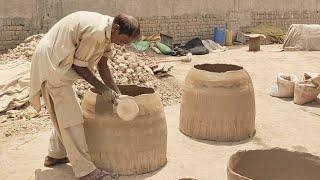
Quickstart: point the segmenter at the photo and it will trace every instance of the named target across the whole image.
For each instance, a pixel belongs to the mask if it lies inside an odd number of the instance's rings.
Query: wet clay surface
[[[236,65],[228,64],[201,64],[199,65],[195,65],[194,68],[201,70],[210,71],[208,72],[223,73],[229,71],[237,71],[242,69],[244,68]]]
[[[241,180],[240,175],[254,180],[320,180],[320,158],[316,156],[310,154],[299,152],[293,152],[282,149],[273,149],[271,150],[258,150],[254,151],[240,152],[234,155],[233,156],[230,161],[229,167],[234,173],[239,175],[238,179],[236,174],[233,178],[229,178],[229,180]]]
[[[124,95],[135,96],[146,94],[152,94],[156,92],[151,88],[139,86],[133,85],[118,85],[119,88],[121,93]]]

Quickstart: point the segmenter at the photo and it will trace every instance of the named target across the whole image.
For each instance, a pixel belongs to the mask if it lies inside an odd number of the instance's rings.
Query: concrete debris
[[[116,84],[131,84],[144,85],[148,81],[154,78],[153,75],[153,71],[149,68],[148,63],[149,59],[139,56],[132,52],[129,52],[126,48],[116,45],[112,46],[112,53],[111,58],[108,62],[109,68]],[[75,83],[77,91],[77,94],[81,100],[83,95],[88,88],[90,88],[89,84],[83,80],[79,80]],[[99,77],[99,73],[95,74]]]
[[[152,69],[154,74],[156,75],[154,76],[161,77],[166,77],[171,75],[169,73],[173,67],[172,65],[168,65],[163,63],[158,64],[153,66],[151,66],[151,70]]]
[[[113,53],[110,60],[108,61],[110,70],[117,85],[118,84],[124,84],[128,85],[134,84],[154,88],[156,92],[158,92],[162,100],[164,105],[170,105],[179,102],[181,97],[182,92],[181,88],[173,78],[165,78],[159,79],[156,77],[165,77],[170,76],[169,72],[174,67],[161,63],[157,65],[156,61],[157,60],[143,54],[136,53],[129,51],[124,47],[115,45],[111,48]],[[81,100],[86,90],[90,88],[89,84],[83,80],[78,80],[75,84],[78,96]],[[99,73],[95,74],[99,77]]]
[[[36,34],[38,35],[33,35],[24,40],[24,41],[15,48],[13,49],[9,49],[7,53],[0,55],[0,64],[4,64],[13,61],[20,60],[24,60],[31,61],[32,57],[37,45],[41,39],[44,35],[45,34]]]
[[[26,107],[26,108],[18,110],[11,110],[5,113],[0,115],[0,140],[2,136],[3,137],[8,137],[14,135],[23,134],[27,134],[39,132],[41,130],[47,129],[51,127],[51,122],[44,108],[40,113],[41,114],[36,113],[31,106]]]
[[[120,46],[115,45],[111,48],[113,53],[111,58],[109,61],[109,67],[112,73],[114,79],[117,84],[138,84],[145,83],[153,74],[152,70],[150,70],[149,66],[147,66],[146,60],[137,57],[135,53],[129,52],[124,47],[120,47]]]

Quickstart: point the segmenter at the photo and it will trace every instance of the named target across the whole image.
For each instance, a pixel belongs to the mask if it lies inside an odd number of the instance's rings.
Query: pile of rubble
[[[112,55],[110,60],[108,61],[110,70],[116,83],[119,84],[133,84],[150,87],[154,88],[160,95],[165,105],[169,105],[173,103],[179,102],[181,95],[181,90],[179,86],[172,81],[174,80],[169,80],[169,85],[166,80],[167,78],[157,79],[156,75],[160,74],[153,71],[160,68],[154,68],[156,63],[156,59],[145,55],[129,51],[123,46],[114,45],[112,48]],[[45,34],[38,34],[29,37],[16,47],[16,48],[8,50],[8,53],[0,55],[0,64],[10,63],[17,62],[21,63],[24,61],[31,61],[34,52],[39,42],[44,35]],[[79,97],[82,98],[84,93],[90,87],[84,80],[80,80],[75,83],[76,90]],[[165,71],[164,74],[160,72],[161,76],[167,76]],[[168,67],[168,71],[172,70]],[[174,86],[174,89],[170,88]],[[174,90],[173,92],[170,90]]]
[[[148,60],[150,60],[146,58],[144,59],[139,59],[137,55],[135,53],[129,52],[123,47],[122,47],[115,45],[111,48],[113,53],[110,60],[109,61],[109,67],[111,71],[115,81],[120,84],[139,84],[147,82],[153,75],[153,71],[151,69],[148,65]]]
[[[4,114],[0,114],[0,139],[4,137],[8,137],[13,135],[24,134],[34,134],[42,130],[44,130],[48,129],[52,126],[51,124],[51,120],[48,118],[49,116],[46,111],[43,108],[40,113],[35,112],[33,108],[30,106],[28,106],[23,109],[19,110],[12,110],[8,111]]]
[[[159,79],[155,76],[154,72],[160,68],[155,68],[156,60],[151,57],[144,55],[128,51],[125,47],[115,45],[111,48],[113,53],[110,60],[108,61],[110,70],[116,83],[117,84],[121,84],[128,85],[132,84],[154,88],[156,92],[158,92],[162,100],[164,105],[169,105],[180,102],[181,95],[182,91],[180,86],[177,83],[173,77],[168,77],[163,75],[164,71],[159,77],[167,77]],[[76,83],[77,94],[79,97],[81,99],[86,91],[91,86],[83,80],[78,80]],[[168,67],[168,71],[170,71],[172,67]]]
[[[39,42],[44,35],[45,34],[36,34],[38,35],[33,35],[24,40],[24,41],[15,48],[13,49],[9,49],[7,53],[0,55],[0,64],[5,64],[9,62],[20,60],[24,60],[31,61],[33,54]]]

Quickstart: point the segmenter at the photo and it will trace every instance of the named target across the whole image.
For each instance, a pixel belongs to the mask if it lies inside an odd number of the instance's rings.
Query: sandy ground
[[[172,74],[182,83],[186,75],[188,70],[193,64],[204,63],[230,63],[240,65],[247,69],[253,80],[256,96],[256,106],[257,110],[256,119],[256,126],[257,134],[251,139],[246,141],[235,143],[222,143],[196,140],[185,136],[179,132],[178,128],[179,122],[179,105],[171,106],[165,108],[167,118],[168,130],[168,162],[166,166],[155,172],[139,176],[121,177],[121,179],[131,179],[140,180],[144,179],[161,180],[166,179],[171,180],[187,177],[192,177],[201,180],[208,180],[213,179],[222,180],[226,180],[226,168],[229,157],[238,150],[278,147],[286,148],[292,150],[308,152],[316,155],[320,155],[320,144],[318,143],[320,138],[320,100],[304,106],[300,106],[293,104],[292,99],[283,99],[273,98],[268,95],[268,91],[272,83],[276,78],[277,73],[282,72],[294,73],[300,76],[305,72],[320,72],[320,52],[280,52],[280,45],[272,45],[268,46],[263,46],[261,52],[252,53],[247,51],[248,47],[238,47],[228,51],[211,54],[203,56],[193,56],[193,62],[188,64],[182,63],[173,63],[175,67]],[[49,136],[49,131],[45,131],[38,134],[0,139],[0,179],[12,179],[16,180],[29,179],[43,180],[74,179],[71,167],[70,165],[62,165],[52,169],[44,168],[42,165],[44,157],[46,153]]]

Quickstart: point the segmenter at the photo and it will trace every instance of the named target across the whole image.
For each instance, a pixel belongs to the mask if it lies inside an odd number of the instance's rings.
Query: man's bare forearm
[[[106,89],[106,85],[105,85],[95,77],[95,76],[89,69],[85,67],[81,67],[74,65],[72,67],[77,73],[78,74],[90,84],[96,88],[101,94],[102,92],[102,91]]]
[[[120,93],[120,91],[118,87],[115,83],[110,70],[107,63],[107,58],[103,57],[102,57],[97,66],[97,68],[101,77],[101,78],[108,87],[112,89],[118,93]]]

